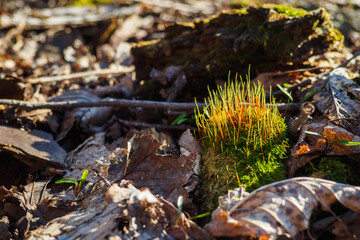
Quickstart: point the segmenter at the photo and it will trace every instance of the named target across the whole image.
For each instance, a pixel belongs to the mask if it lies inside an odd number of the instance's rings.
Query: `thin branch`
[[[124,66],[120,66],[116,69],[107,69],[93,70],[89,71],[72,73],[72,74],[53,76],[49,76],[34,78],[29,78],[25,81],[32,84],[44,83],[51,82],[63,81],[71,79],[82,78],[95,75],[96,75],[119,74],[132,72],[134,71],[134,67],[133,66],[129,67]]]
[[[153,127],[159,130],[163,130],[168,131],[175,130],[184,131],[188,129],[197,131],[197,128],[191,127],[192,126],[181,125],[177,125],[175,126],[171,125],[155,124],[151,124],[143,122],[128,121],[126,120],[118,119],[118,122],[128,127],[150,128]]]
[[[38,109],[64,109],[86,107],[98,107],[107,106],[128,107],[132,107],[151,108],[156,109],[175,110],[179,111],[184,110],[191,110],[197,107],[201,108],[205,107],[205,103],[198,103],[197,105],[194,103],[182,103],[172,102],[150,101],[135,100],[119,99],[106,99],[95,102],[72,101],[50,102],[40,103],[42,102],[31,102],[18,100],[8,99],[0,99],[0,105],[4,105],[17,107],[29,110]],[[281,103],[277,105],[279,112],[290,111],[299,111],[301,103],[291,103],[285,104]],[[272,104],[265,104],[268,106],[275,106]],[[249,105],[249,103],[241,103],[244,105]]]
[[[330,74],[332,72],[337,69],[342,67],[346,67],[349,63],[360,55],[360,51],[358,51],[349,59],[344,62],[338,66],[325,72],[319,74],[313,77],[308,78],[308,79],[301,82],[288,88],[284,88],[288,91],[292,91],[310,84],[313,84],[320,79],[324,78]],[[274,96],[285,94],[282,91],[278,90],[274,92],[271,94]]]

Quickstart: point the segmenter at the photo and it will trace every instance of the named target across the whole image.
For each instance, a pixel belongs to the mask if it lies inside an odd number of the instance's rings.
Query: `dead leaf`
[[[294,238],[300,233],[310,227],[310,219],[314,209],[321,205],[322,209],[331,212],[331,204],[338,202],[350,209],[358,213],[360,212],[360,204],[357,200],[360,196],[360,187],[353,186],[315,178],[302,177],[284,180],[264,186],[254,191],[234,205],[228,208],[229,205],[221,205],[212,213],[212,221],[204,227],[215,237],[220,238],[230,237],[234,238],[243,236],[248,237],[255,237],[269,239],[273,239],[283,235]]]
[[[157,198],[147,189],[140,190],[136,188],[128,181],[122,180],[120,184],[113,184],[104,194],[104,188],[100,188],[85,199],[83,204],[83,208],[58,218],[52,220],[48,223],[34,230],[29,233],[29,239],[36,239],[38,235],[43,238],[86,239],[103,239],[110,235],[119,239],[132,239],[137,238],[156,239],[213,239],[210,235],[190,220],[186,219],[184,213],[179,216],[177,208],[170,203],[162,199]]]
[[[291,150],[291,154],[290,158],[286,163],[289,168],[289,176],[294,176],[295,172],[300,168],[304,167],[307,163],[321,155],[354,155],[360,152],[360,146],[347,146],[343,144],[339,143],[339,141],[360,142],[360,137],[351,133],[345,129],[334,124],[330,123],[315,122],[311,124],[302,126],[298,141]],[[307,134],[306,131],[320,133],[324,137],[316,136],[311,134]]]
[[[132,181],[137,188],[147,187],[155,194],[160,195],[175,205],[178,197],[182,195],[184,199],[184,209],[191,214],[196,214],[197,210],[190,197],[190,193],[194,191],[198,184],[198,179],[197,175],[200,162],[200,152],[198,147],[189,147],[189,145],[195,141],[190,132],[186,131],[180,139],[182,139],[179,144],[188,148],[187,153],[183,150],[185,154],[180,156],[167,154],[160,154],[158,151],[161,145],[161,143],[151,135],[146,134],[144,130],[144,133],[136,133],[132,136],[126,138],[133,138],[132,148],[130,154],[129,162],[126,161],[123,156],[118,155],[119,163],[109,169],[110,179],[115,181],[120,178]]]
[[[79,126],[83,131],[92,133],[101,131],[104,123],[108,121],[113,111],[113,107],[95,107],[93,108],[78,108],[70,110],[66,112],[63,120],[57,132],[56,136],[56,140],[59,141],[63,139],[74,125]],[[89,91],[85,90],[69,90],[63,94],[49,99],[50,102],[55,101],[85,101],[92,102],[101,100],[100,98],[93,94]],[[51,124],[55,125],[54,123]]]
[[[55,142],[50,134],[43,131],[38,130],[28,131],[23,131],[13,128],[4,126],[0,126],[0,150],[5,151],[10,153],[21,161],[30,166],[36,169],[44,163],[48,164],[55,167],[65,168],[66,166],[65,160],[67,153]]]
[[[80,180],[84,170],[89,170],[94,169],[98,171],[98,173],[105,177],[108,175],[108,170],[110,165],[110,161],[109,156],[111,153],[104,144],[105,144],[105,133],[98,133],[91,137],[86,140],[74,150],[70,153],[66,160],[69,166],[64,178],[72,178]],[[94,183],[99,179],[94,172],[90,171],[86,180]]]
[[[277,72],[271,72],[261,73],[254,78],[253,80],[255,80],[261,82],[263,86],[265,91],[269,92],[271,87],[276,87],[278,83],[280,85],[281,85],[285,83],[289,83],[293,82],[301,77],[299,74],[305,70],[293,70],[295,71]]]
[[[360,131],[359,128],[360,124],[359,120],[360,114],[360,87],[357,83],[353,81],[348,79],[348,74],[346,69],[340,68],[333,71],[325,82],[326,82],[323,91],[319,92],[314,95],[314,99],[316,107],[328,118],[338,124],[342,127],[347,129],[355,134],[360,135]]]
[[[10,77],[0,78],[0,98],[5,99],[27,100],[31,98],[34,91],[31,85],[32,84],[27,84],[23,82],[20,78]]]

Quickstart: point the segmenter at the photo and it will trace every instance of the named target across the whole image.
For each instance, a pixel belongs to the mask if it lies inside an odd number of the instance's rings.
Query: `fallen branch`
[[[107,99],[95,102],[70,101],[54,102],[47,102],[43,103],[39,102],[31,102],[18,100],[8,99],[0,99],[0,105],[4,105],[17,107],[22,108],[27,110],[40,109],[64,109],[86,107],[100,107],[107,106],[128,107],[132,107],[151,108],[155,109],[176,110],[191,110],[197,107],[201,108],[205,107],[205,103],[187,103],[168,102],[152,101],[133,100],[121,99]],[[291,103],[285,104],[281,103],[276,105],[280,112],[289,111],[299,111],[301,103]],[[251,105],[248,103],[241,103],[244,105]],[[273,104],[265,104],[268,106],[273,106]]]
[[[120,66],[116,69],[104,69],[87,71],[83,72],[79,72],[65,75],[52,76],[48,76],[35,78],[29,78],[25,81],[32,84],[34,84],[52,82],[62,81],[79,78],[82,78],[95,75],[96,75],[119,74],[133,72],[135,67],[131,66],[131,67]]]
[[[0,29],[18,26],[21,22],[25,22],[25,29],[42,29],[53,28],[57,26],[64,26],[69,25],[73,27],[86,26],[99,22],[117,18],[129,16],[138,13],[141,9],[141,7],[137,5],[118,7],[111,5],[102,5],[94,7],[90,6],[78,7],[66,7],[38,9],[29,12],[22,10],[13,15],[5,14],[0,14]]]
[[[155,128],[158,130],[169,131],[173,130],[184,131],[188,129],[189,129],[192,131],[196,130],[198,129],[190,126],[182,125],[177,125],[175,126],[171,125],[155,124],[151,124],[143,122],[140,122],[130,121],[118,119],[118,122],[128,127],[150,128]]]

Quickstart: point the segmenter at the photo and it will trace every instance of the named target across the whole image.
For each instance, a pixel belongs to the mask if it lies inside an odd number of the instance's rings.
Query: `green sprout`
[[[321,90],[319,89],[314,89],[304,97],[302,101],[303,102],[307,101],[309,99],[318,92]]]
[[[56,184],[67,183],[74,184],[75,186],[76,191],[75,192],[76,196],[78,194],[82,186],[86,180],[88,175],[88,170],[84,170],[81,178],[79,182],[75,179],[71,178],[66,178],[58,180],[55,182]]]
[[[286,89],[282,87],[280,86],[282,85],[277,84],[278,88],[292,101],[293,101],[293,99],[291,95],[292,94],[288,92],[287,89]]]
[[[208,212],[206,212],[201,214],[188,218],[191,220],[193,220],[203,218],[208,216],[212,213]]]
[[[185,122],[191,120],[186,116],[188,115],[184,113],[180,115],[171,123],[172,126],[177,125],[179,125]]]

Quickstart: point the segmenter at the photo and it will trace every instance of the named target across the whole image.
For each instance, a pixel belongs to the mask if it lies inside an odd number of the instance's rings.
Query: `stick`
[[[133,67],[118,66],[120,67],[117,69],[107,69],[93,70],[84,72],[80,72],[64,75],[53,76],[49,76],[34,78],[29,78],[25,81],[32,84],[44,83],[51,82],[63,81],[71,79],[82,78],[95,75],[96,75],[119,74],[133,72],[135,67],[131,66]]]
[[[149,128],[153,127],[159,130],[163,130],[168,131],[175,130],[184,131],[188,129],[189,129],[192,131],[197,131],[197,128],[191,127],[192,126],[180,125],[174,126],[170,125],[156,124],[151,124],[143,122],[128,121],[126,120],[118,119],[118,122],[128,127],[136,127],[145,128]]]
[[[158,109],[173,110],[194,110],[197,106],[201,109],[205,107],[205,103],[198,103],[197,105],[194,103],[183,103],[171,102],[149,101],[136,100],[116,99],[108,99],[102,100],[95,102],[68,101],[56,102],[47,102],[43,103],[39,102],[31,102],[18,100],[8,99],[0,99],[0,105],[4,105],[17,107],[29,110],[38,109],[64,109],[86,107],[99,107],[106,106],[129,107],[154,108]],[[299,111],[301,103],[289,103],[287,104],[281,103],[276,105],[280,112],[289,111]],[[250,105],[250,103],[241,103],[244,105]],[[265,104],[268,106],[274,106],[274,104]]]
[[[325,72],[319,74],[313,77],[311,77],[306,80],[299,83],[288,88],[284,88],[288,91],[292,91],[307,85],[309,84],[313,84],[320,79],[324,77],[332,72],[336,69],[343,67],[345,67],[354,59],[360,55],[360,51],[358,51],[349,59],[344,62],[338,66],[332,69]],[[284,94],[282,91],[278,90],[272,93],[273,96]]]

